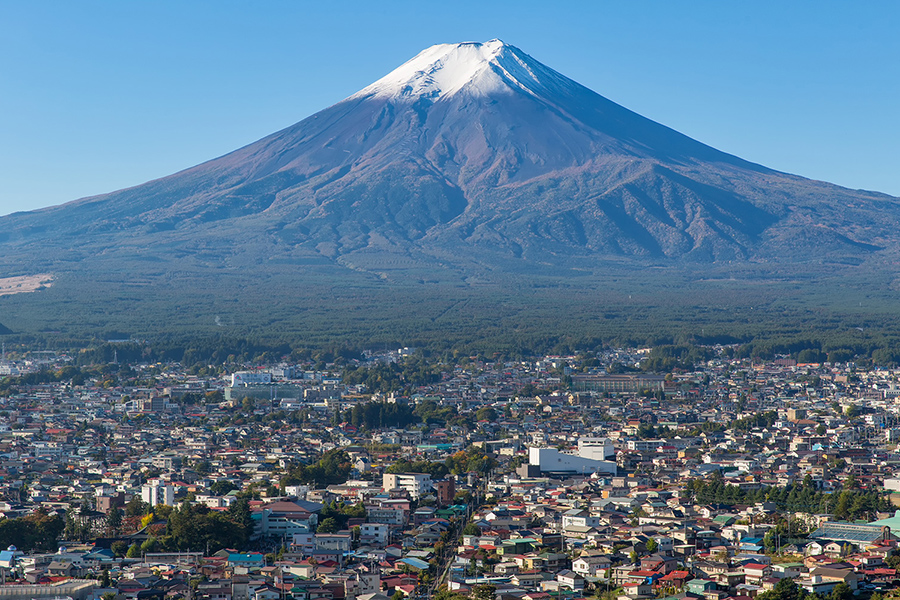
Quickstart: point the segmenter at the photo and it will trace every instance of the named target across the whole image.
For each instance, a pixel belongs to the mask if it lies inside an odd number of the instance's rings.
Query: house
[[[673,570],[657,580],[657,585],[663,588],[670,588],[681,589],[688,580],[692,578],[689,571],[683,570]]]
[[[631,598],[642,597],[648,597],[652,595],[652,588],[650,584],[645,582],[628,582],[622,585],[626,595]]]
[[[812,570],[809,575],[811,579],[821,578],[822,581],[838,583],[845,583],[853,590],[858,589],[858,574],[849,568],[845,569],[839,569],[824,567],[819,567]]]
[[[389,539],[389,528],[387,524],[379,523],[368,523],[360,524],[360,544],[369,544],[378,546],[382,546],[388,543]]]
[[[595,555],[591,556],[582,556],[572,562],[572,571],[583,576],[594,577],[602,576],[606,570],[610,568],[611,562],[608,557],[601,555]]]
[[[710,592],[714,591],[718,588],[716,582],[711,580],[698,578],[687,582],[685,587],[687,592],[694,595],[705,596]]]
[[[558,581],[561,587],[565,587],[574,590],[582,590],[584,587],[584,578],[571,570],[566,569],[557,573],[556,577],[556,581]]]
[[[516,586],[525,589],[535,589],[543,579],[543,574],[538,570],[527,570],[514,574],[511,578],[511,583]]]
[[[278,500],[253,511],[251,515],[254,522],[254,537],[270,537],[282,539],[286,538],[292,539],[295,534],[300,534],[314,532],[318,521],[317,512],[323,508],[321,504],[303,501],[290,502]]]
[[[265,558],[263,554],[259,553],[239,554],[233,553],[228,555],[227,561],[230,566],[239,566],[249,568],[261,568],[265,566]]]
[[[652,571],[659,573],[666,574],[677,568],[677,562],[675,558],[656,553],[641,559],[641,570]]]
[[[772,574],[772,569],[770,565],[755,563],[748,563],[743,566],[743,570],[745,577],[745,582],[754,585],[759,585],[762,579],[770,577]]]

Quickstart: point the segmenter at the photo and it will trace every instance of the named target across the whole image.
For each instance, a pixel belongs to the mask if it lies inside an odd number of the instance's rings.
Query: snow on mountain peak
[[[406,99],[413,101],[421,97],[435,99],[454,94],[465,88],[470,93],[482,95],[519,89],[534,94],[536,88],[543,86],[542,79],[552,78],[559,80],[565,78],[544,66],[516,48],[496,39],[484,43],[474,42],[435,45],[426,49],[384,77],[356,93],[350,98],[367,97],[388,97],[398,100]]]

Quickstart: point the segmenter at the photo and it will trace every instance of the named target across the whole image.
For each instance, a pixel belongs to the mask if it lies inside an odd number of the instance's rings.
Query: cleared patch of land
[[[0,296],[14,295],[17,294],[34,292],[52,286],[53,276],[45,273],[41,274],[1,278],[0,279]]]

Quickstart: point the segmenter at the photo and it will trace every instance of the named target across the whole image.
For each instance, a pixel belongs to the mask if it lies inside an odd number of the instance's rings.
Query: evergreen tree
[[[109,531],[114,535],[118,534],[122,525],[122,510],[117,506],[113,506],[110,510],[107,516],[107,520],[106,524]]]

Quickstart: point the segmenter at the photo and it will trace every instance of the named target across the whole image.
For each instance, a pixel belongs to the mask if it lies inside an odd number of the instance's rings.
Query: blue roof
[[[264,559],[264,555],[259,553],[251,553],[249,554],[229,554],[228,561],[233,563],[236,562],[262,562]]]
[[[429,563],[420,559],[409,557],[398,560],[397,562],[401,563],[406,564],[420,570],[425,570],[429,568]]]
[[[741,540],[742,545],[757,545],[762,544],[763,538],[757,537],[748,537]]]

